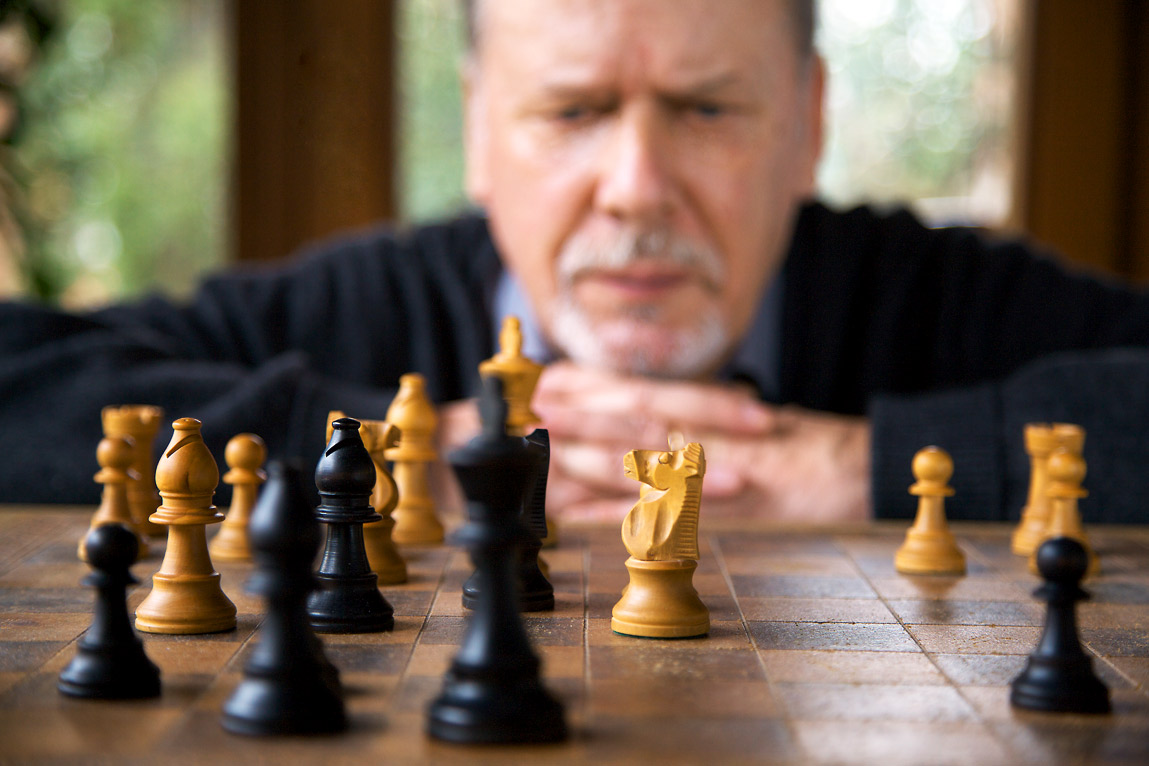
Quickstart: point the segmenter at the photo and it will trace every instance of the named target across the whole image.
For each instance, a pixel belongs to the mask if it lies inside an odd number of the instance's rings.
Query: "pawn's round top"
[[[130,471],[134,458],[134,440],[127,436],[106,437],[101,440],[97,448],[97,461],[101,469],[95,476],[95,481],[100,482],[111,480],[125,481],[132,477]]]
[[[946,485],[952,476],[954,468],[954,464],[950,455],[944,450],[935,446],[930,446],[918,451],[915,455],[912,462],[912,472],[916,480],[915,484],[909,489],[912,494],[953,495],[953,490]]]
[[[1050,481],[1067,485],[1080,487],[1086,475],[1086,463],[1081,456],[1067,449],[1062,448],[1056,450],[1050,455],[1047,468]]]
[[[231,438],[228,442],[225,449],[225,460],[230,469],[223,478],[225,482],[232,483],[247,481],[262,481],[267,475],[260,469],[267,456],[267,449],[262,438],[255,434],[249,433],[241,433]]]
[[[1078,541],[1068,537],[1056,537],[1048,540],[1041,544],[1036,555],[1036,564],[1041,575],[1046,581],[1064,584],[1075,584],[1080,582],[1087,571],[1089,560],[1086,550]]]
[[[112,573],[119,572],[126,572],[137,559],[139,552],[139,543],[137,535],[120,523],[111,523],[95,527],[87,534],[84,544],[89,564],[100,571]]]

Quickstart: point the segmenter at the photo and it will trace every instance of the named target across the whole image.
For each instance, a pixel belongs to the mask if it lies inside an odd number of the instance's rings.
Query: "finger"
[[[562,517],[564,523],[621,523],[628,512],[635,502],[634,498],[617,497],[613,498],[595,500],[573,505],[564,509]]]
[[[776,419],[771,408],[755,400],[742,389],[720,385],[705,385],[687,382],[641,381],[635,394],[637,409],[655,419],[689,428],[705,428],[717,431],[751,435],[767,433],[776,426]]]
[[[623,472],[623,460],[626,450],[582,442],[561,442],[552,444],[551,460],[553,467],[562,473],[566,479],[580,483],[599,491],[609,491],[621,493],[633,492],[637,489],[634,481],[626,478]]]
[[[670,430],[666,424],[654,421],[640,414],[591,412],[567,406],[556,407],[534,406],[535,411],[543,418],[542,426],[550,431],[552,438],[616,444],[622,449],[621,455],[633,448],[665,449]]]
[[[480,420],[476,400],[470,399],[447,403],[438,408],[439,423],[436,433],[438,450],[444,452],[467,443],[470,439],[477,435],[480,429]]]
[[[562,509],[566,507],[602,497],[602,492],[568,477],[552,463],[548,476],[546,503],[548,514],[561,514]]]
[[[733,465],[715,464],[708,460],[702,488],[703,496],[712,499],[718,499],[734,497],[745,490],[750,485]]]
[[[533,404],[541,412],[546,411],[554,418],[561,409],[576,413],[624,416],[669,424],[675,423],[685,427],[705,427],[734,433],[757,434],[768,432],[777,425],[774,409],[756,400],[742,388],[726,385],[612,376],[595,371],[588,373],[565,367],[548,379],[545,375]]]

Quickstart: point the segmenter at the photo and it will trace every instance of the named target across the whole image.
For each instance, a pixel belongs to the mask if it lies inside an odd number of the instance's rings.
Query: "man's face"
[[[467,186],[472,197],[487,209],[496,241],[508,267],[526,290],[548,339],[576,361],[626,372],[678,377],[700,377],[715,371],[748,327],[765,286],[776,273],[789,238],[796,204],[810,191],[821,139],[821,70],[797,55],[786,0],[481,0],[478,51],[467,73]]]

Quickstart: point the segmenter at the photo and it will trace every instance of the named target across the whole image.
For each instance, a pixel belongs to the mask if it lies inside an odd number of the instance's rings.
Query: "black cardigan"
[[[969,229],[927,230],[904,211],[883,216],[865,208],[839,214],[814,203],[800,214],[785,270],[780,368],[782,400],[813,409],[871,416],[874,428],[874,503],[878,516],[912,516],[909,463],[916,448],[936,443],[954,454],[956,496],[947,506],[951,518],[1015,519],[1025,497],[1029,465],[1022,446],[1022,425],[1033,420],[1066,420],[1086,426],[1091,497],[1081,504],[1087,520],[1148,521],[1137,473],[1149,458],[1149,296],[1066,270],[1017,243],[992,243]],[[76,316],[26,304],[0,304],[0,429],[9,443],[0,467],[0,502],[95,502],[100,488],[91,481],[102,405],[138,402],[159,404],[171,419],[191,415],[204,421],[204,436],[219,457],[228,437],[243,430],[262,434],[272,456],[319,456],[327,411],[338,408],[368,418],[383,418],[401,373],[421,372],[435,401],[459,399],[477,391],[477,365],[492,354],[491,300],[501,267],[484,219],[467,217],[398,234],[377,229],[314,247],[277,271],[232,272],[209,279],[187,305],[156,298]]]

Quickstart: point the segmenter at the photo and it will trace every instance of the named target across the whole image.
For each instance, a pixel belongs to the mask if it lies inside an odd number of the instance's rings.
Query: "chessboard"
[[[450,546],[406,547],[410,582],[381,589],[397,614],[393,633],[323,636],[329,657],[342,673],[351,725],[346,733],[324,737],[251,738],[229,734],[220,725],[220,708],[237,683],[259,630],[262,604],[243,590],[251,566],[216,563],[226,592],[239,608],[238,629],[206,636],[141,635],[148,654],[161,668],[163,691],[159,699],[124,702],[89,701],[62,696],[55,684],[91,619],[92,591],[78,583],[88,570],[75,556],[92,509],[0,507],[0,763],[160,762],[171,763],[638,763],[1029,764],[1149,763],[1149,528],[1090,529],[1103,573],[1085,583],[1093,598],[1079,606],[1080,635],[1098,673],[1111,690],[1114,713],[1096,716],[1033,713],[1010,708],[1008,687],[1039,640],[1045,607],[1031,595],[1039,581],[1009,549],[1009,528],[995,525],[952,525],[970,568],[964,577],[908,576],[894,572],[893,555],[905,535],[904,523],[835,528],[702,525],[696,587],[711,613],[712,629],[704,639],[656,640],[620,636],[610,630],[611,610],[628,578],[618,527],[560,527],[560,547],[543,552],[556,593],[556,611],[524,616],[549,689],[564,702],[571,736],[565,744],[521,747],[449,745],[425,736],[425,709],[438,690],[466,626],[460,595],[471,565],[465,552]],[[132,570],[142,582],[128,593],[132,609],[145,596],[164,549],[161,541]]]

